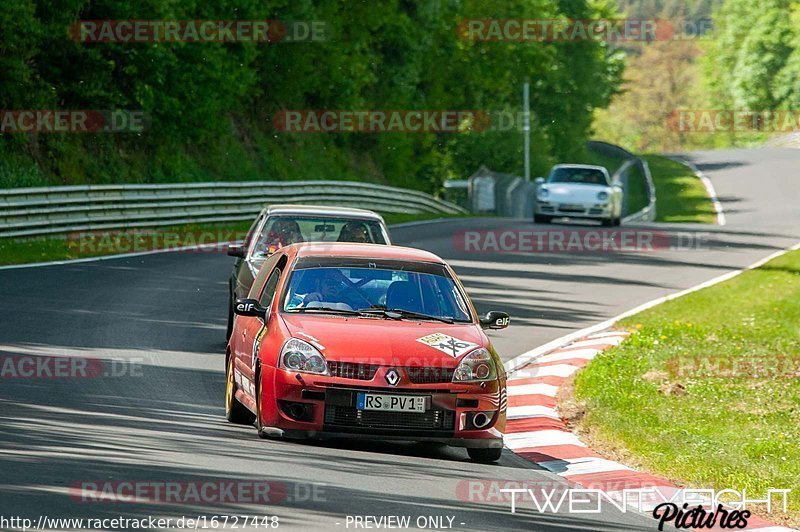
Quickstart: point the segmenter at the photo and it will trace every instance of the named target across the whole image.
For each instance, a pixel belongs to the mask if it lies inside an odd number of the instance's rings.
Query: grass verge
[[[586,413],[577,426],[601,453],[620,457],[633,466],[666,476],[682,485],[703,488],[747,490],[749,498],[763,498],[768,488],[791,489],[788,515],[774,512],[767,518],[797,526],[800,522],[800,324],[800,251],[794,251],[721,284],[672,300],[619,323],[637,332],[617,348],[600,354],[575,379],[575,399]]]
[[[668,158],[653,154],[643,155],[649,166],[656,190],[656,205],[657,217],[656,221],[665,222],[715,223],[716,217],[713,205],[702,183],[687,166]]]
[[[120,230],[110,230],[106,236],[99,237],[93,241],[65,236],[39,237],[20,239],[0,239],[0,265],[11,265],[85,258],[146,251],[158,249],[171,248],[236,239],[246,232],[252,223],[248,221],[216,224],[193,224],[174,227],[142,228],[133,233]],[[388,225],[448,217],[446,214],[434,214],[430,213],[414,214],[384,213],[383,217]]]

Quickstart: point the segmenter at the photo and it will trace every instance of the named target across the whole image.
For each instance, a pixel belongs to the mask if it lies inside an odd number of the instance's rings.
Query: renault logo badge
[[[392,386],[396,386],[400,380],[400,376],[395,369],[391,369],[386,373],[385,378],[388,384]]]

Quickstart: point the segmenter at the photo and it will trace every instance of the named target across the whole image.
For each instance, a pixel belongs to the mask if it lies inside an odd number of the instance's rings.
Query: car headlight
[[[607,192],[603,191],[602,191],[597,194],[597,200],[600,201],[605,201],[607,200],[609,196]]]
[[[287,370],[292,371],[317,374],[322,375],[328,375],[327,363],[324,357],[315,347],[304,341],[296,338],[292,338],[285,343],[281,351],[279,359],[279,366]]]
[[[537,197],[542,200],[546,199],[549,195],[549,193],[548,189],[544,188],[540,188],[537,193]]]
[[[464,356],[454,373],[452,380],[454,383],[475,382],[481,382],[495,380],[497,375],[495,364],[489,351],[484,348],[479,348]]]

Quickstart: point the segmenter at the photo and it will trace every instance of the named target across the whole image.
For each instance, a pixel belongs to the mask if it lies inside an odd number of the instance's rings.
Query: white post
[[[529,83],[525,82],[523,86],[523,120],[524,142],[524,178],[526,181],[530,181],[530,121],[529,98]]]

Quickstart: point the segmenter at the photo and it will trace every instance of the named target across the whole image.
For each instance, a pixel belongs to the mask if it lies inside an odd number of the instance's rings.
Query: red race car
[[[494,311],[479,319],[461,284],[450,267],[436,255],[416,249],[368,244],[328,243],[304,243],[280,248],[261,267],[247,298],[237,299],[234,308],[236,316],[226,355],[226,416],[230,422],[255,425],[261,437],[368,437],[381,440],[430,441],[465,447],[474,461],[491,462],[500,459],[506,412],[505,371],[483,329],[503,329],[510,323],[507,313]]]

